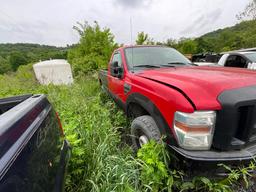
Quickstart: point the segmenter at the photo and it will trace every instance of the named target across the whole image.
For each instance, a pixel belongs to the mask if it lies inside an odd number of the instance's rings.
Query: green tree
[[[72,27],[80,34],[80,42],[68,51],[68,60],[72,65],[73,71],[75,76],[81,74],[85,74],[89,72],[97,69],[106,67],[109,59],[113,50],[118,46],[114,40],[114,36],[111,32],[109,28],[101,28],[95,20],[94,25],[89,25],[88,22],[82,23],[77,22],[77,26]]]
[[[145,44],[149,37],[148,34],[147,34],[143,32],[139,32],[137,35],[136,43],[137,45],[141,45]]]
[[[136,44],[139,45],[152,45],[156,44],[154,41],[154,39],[149,37],[149,36],[146,32],[145,34],[142,30],[142,32],[139,32],[137,35]]]
[[[0,56],[0,74],[3,74],[11,70],[11,66],[9,65],[8,60]]]
[[[13,52],[10,54],[9,61],[9,62],[13,71],[16,71],[19,66],[22,65],[27,64],[28,62],[27,58],[20,52]]]
[[[192,54],[197,53],[197,44],[195,40],[187,38],[181,38],[178,44],[178,51],[179,49],[182,53],[187,54]]]
[[[212,46],[210,42],[209,43],[206,39],[199,37],[201,38],[196,39],[197,45],[197,52],[199,53],[212,52]]]
[[[166,43],[165,44],[165,45],[173,48],[177,48],[178,43],[176,39],[171,38],[167,39]]]

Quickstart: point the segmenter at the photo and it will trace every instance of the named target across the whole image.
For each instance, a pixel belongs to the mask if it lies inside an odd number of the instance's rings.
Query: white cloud
[[[109,27],[114,34],[118,43],[126,43],[130,44],[130,18],[132,18],[133,28],[133,38],[140,31],[144,31],[156,40],[162,41],[168,38],[190,37],[198,36],[210,31],[237,23],[235,15],[243,9],[249,1],[227,0],[171,0],[100,0],[96,1],[90,0],[35,0],[9,0],[7,1],[1,0],[0,15],[0,42],[27,42],[56,45],[60,46],[77,42],[79,38],[75,31],[72,30],[72,26],[78,21],[82,22],[87,19],[90,23],[97,20],[101,26]]]

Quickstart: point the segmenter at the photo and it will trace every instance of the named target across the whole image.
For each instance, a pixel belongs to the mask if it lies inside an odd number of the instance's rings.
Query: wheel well
[[[128,96],[126,103],[127,101],[126,112],[127,116],[132,119],[141,116],[146,115],[150,115],[155,121],[162,135],[166,135],[167,137],[168,144],[177,145],[176,140],[172,133],[168,124],[157,107],[146,97],[138,93],[134,93]]]
[[[129,104],[127,110],[127,116],[130,118],[134,118],[145,115],[150,115],[148,111],[139,104],[137,103],[133,103],[133,102]]]

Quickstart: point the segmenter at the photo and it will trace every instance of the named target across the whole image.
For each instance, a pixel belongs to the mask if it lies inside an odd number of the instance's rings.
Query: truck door
[[[112,95],[118,102],[120,101],[124,102],[124,97],[123,99],[124,93],[124,76],[123,76],[119,78],[112,75],[110,71],[111,71],[109,66],[109,69],[108,74],[109,72],[108,79],[108,83],[109,89]],[[118,67],[121,67],[123,72],[124,70],[121,54],[120,51],[116,51],[113,56],[111,62],[111,63],[116,62],[118,63]],[[108,65],[111,66],[111,64]]]

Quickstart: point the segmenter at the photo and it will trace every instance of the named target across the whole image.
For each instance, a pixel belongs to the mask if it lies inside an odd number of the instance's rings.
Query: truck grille
[[[255,106],[253,105],[249,106],[245,106],[239,107],[238,112],[239,114],[238,129],[236,133],[235,137],[241,140],[246,141],[252,142],[256,140],[256,134],[255,119],[256,121]]]
[[[225,91],[219,95],[218,99],[222,106],[221,110],[217,112],[216,124],[213,142],[213,147],[217,149],[223,150],[240,149],[253,143],[256,142],[256,85],[251,87],[247,87],[239,89]]]

